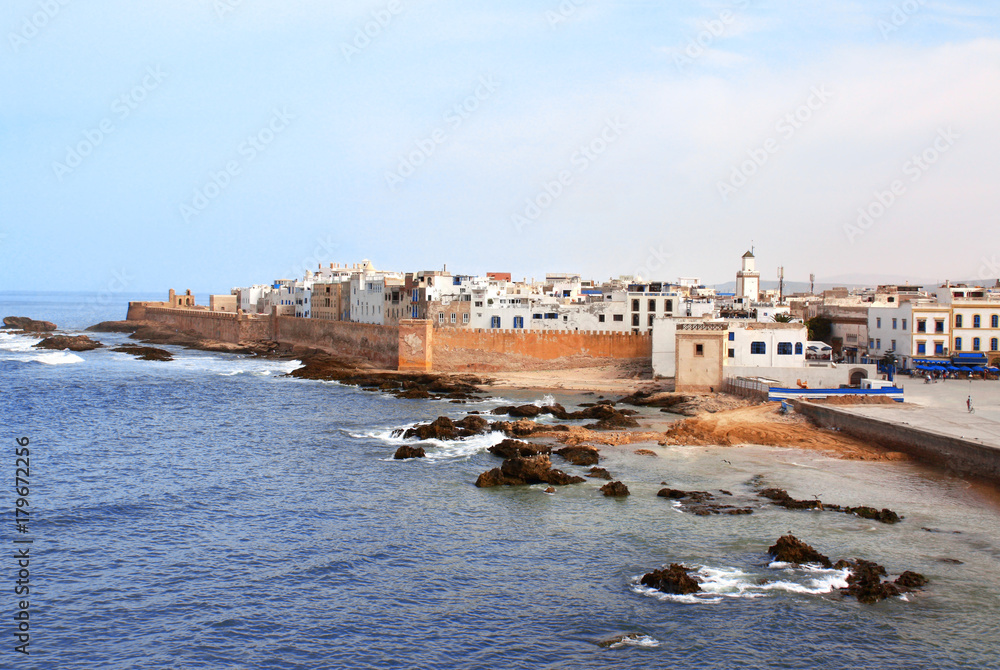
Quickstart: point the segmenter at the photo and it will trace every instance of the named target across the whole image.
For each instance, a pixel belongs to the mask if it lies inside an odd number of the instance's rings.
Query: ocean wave
[[[83,358],[71,352],[65,351],[51,351],[32,356],[29,360],[47,365],[62,365],[82,363],[85,362]]]
[[[18,335],[5,332],[0,332],[0,351],[14,352],[18,353],[35,351],[36,350],[32,347],[43,339],[26,335]]]
[[[370,431],[363,433],[349,433],[353,438],[377,440],[390,447],[395,448],[404,444],[421,444],[426,450],[426,460],[431,461],[467,459],[475,455],[484,452],[508,437],[502,432],[491,432],[455,440],[440,440],[436,439],[420,440],[414,438],[404,439],[400,431],[404,431],[416,424],[409,424],[404,426]],[[393,460],[391,456],[382,460]]]
[[[668,594],[640,583],[641,575],[633,577],[630,581],[631,590],[636,593],[664,601],[688,604],[710,604],[722,602],[726,598],[758,599],[778,592],[812,595],[822,595],[847,586],[848,570],[772,563],[769,568],[782,570],[782,577],[776,580],[766,573],[749,572],[739,568],[702,566],[695,571],[696,577],[700,580],[701,592],[690,594]]]
[[[620,640],[607,646],[609,649],[618,649],[627,646],[633,646],[643,648],[655,648],[660,646],[660,642],[654,638],[648,635],[625,636]]]

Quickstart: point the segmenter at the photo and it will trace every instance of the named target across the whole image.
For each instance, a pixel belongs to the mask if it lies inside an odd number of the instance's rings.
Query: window
[[[935,333],[944,333],[944,320],[936,319],[935,322]]]
[[[997,351],[998,349],[998,338],[992,338],[990,342],[990,350],[993,351]]]
[[[943,355],[944,351],[944,346],[943,342],[936,342],[935,345],[935,355]]]
[[[672,299],[666,299],[664,305],[664,311],[667,312],[672,312],[673,310],[673,303]],[[995,316],[994,319],[996,318]]]
[[[598,314],[598,320],[600,323],[604,323],[606,319],[604,314],[600,314],[599,316]]]
[[[908,325],[908,321],[905,317],[903,320],[902,318],[902,330],[907,330]]]
[[[491,316],[491,328],[499,329],[501,326],[501,320],[500,316]]]
[[[876,320],[876,328],[881,328],[881,317],[877,317]]]
[[[793,349],[791,342],[779,342],[777,346],[777,355],[792,355]]]
[[[896,341],[897,340],[893,339],[891,341],[891,347],[890,351],[895,351],[896,349]]]
[[[922,355],[926,354],[926,343],[922,341],[917,343],[917,353]]]
[[[513,328],[518,329],[524,329],[524,318],[521,316],[515,316],[513,319]]]
[[[870,349],[874,348],[875,344],[875,343],[874,339],[869,339],[869,343],[868,346]]]
[[[545,319],[549,320],[558,319],[558,313],[546,313],[545,315]]]
[[[980,328],[981,326],[981,315],[977,314],[973,316],[973,328]]]
[[[479,308],[483,307],[483,302],[481,301],[475,301],[474,306]]]
[[[880,338],[876,338],[876,348],[877,350],[881,350],[881,342]]]
[[[897,329],[897,318],[893,318],[892,321],[892,329]]]
[[[728,352],[728,358],[735,358],[735,349],[729,347]]]
[[[450,322],[453,324],[457,323],[457,313],[451,313],[450,316]]]
[[[468,313],[464,313],[463,316],[463,324],[468,324],[470,321],[470,314]]]
[[[655,315],[649,313],[648,318],[648,326],[651,327],[653,326],[654,322]]]
[[[695,347],[695,356],[700,356],[698,357],[704,356],[704,348],[703,344],[696,344]]]
[[[534,319],[542,319],[544,315],[540,314],[533,314],[532,317]]]
[[[639,326],[639,313],[638,315],[637,313],[632,315],[632,326]]]
[[[800,341],[795,344],[795,355],[802,355],[803,353],[803,345]]]
[[[991,328],[996,328],[1000,327],[1000,316],[999,316],[995,314],[991,316]]]
[[[960,337],[956,337],[958,338],[955,338],[954,350],[957,352],[962,350],[962,338]]]
[[[963,326],[963,316],[962,314],[958,314],[956,315],[955,316],[955,328],[962,328]]]
[[[923,333],[926,332],[926,321],[925,319],[921,319],[917,321],[917,332]]]
[[[444,322],[444,313],[438,313],[438,320],[439,324],[443,324]]]
[[[972,345],[973,351],[980,351],[981,347],[981,342],[980,338],[976,337],[974,339],[973,337]]]
[[[613,317],[613,321],[616,322],[623,322],[624,320],[624,315],[622,314],[614,314]]]
[[[649,299],[648,302],[648,311],[653,312],[657,311],[656,310],[656,300],[654,299]]]
[[[731,331],[728,334],[728,340],[730,341],[734,341],[735,339],[735,332]]]
[[[765,342],[760,341],[756,342],[751,342],[750,354],[766,354],[766,346]]]
[[[632,302],[632,311],[634,312],[638,312],[640,308],[640,303],[639,299],[633,299]]]

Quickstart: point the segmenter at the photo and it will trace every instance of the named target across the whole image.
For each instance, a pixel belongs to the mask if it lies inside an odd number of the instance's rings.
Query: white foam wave
[[[174,370],[185,370],[193,372],[205,372],[219,376],[234,377],[239,375],[268,376],[278,376],[286,374],[302,366],[301,362],[297,360],[276,360],[248,357],[240,357],[227,354],[213,355],[196,354],[192,355],[178,351],[173,352],[175,359],[170,364]]]
[[[32,346],[36,344],[43,339],[24,335],[17,335],[0,331],[0,350],[4,351],[21,353],[22,352],[32,352],[36,350]]]
[[[71,352],[65,351],[53,351],[38,354],[28,359],[33,361],[48,365],[61,365],[83,363],[83,358]]]
[[[638,636],[626,636],[616,643],[609,645],[609,648],[614,649],[621,648],[625,646],[634,646],[642,648],[655,648],[660,646],[660,642],[654,638],[648,635],[640,635]]]
[[[769,568],[782,570],[782,579],[771,580],[770,575],[750,572],[734,567],[713,567],[705,566],[698,568],[695,574],[699,580],[702,592],[682,595],[665,593],[638,583],[642,576],[634,577],[631,581],[631,588],[634,592],[661,600],[689,604],[701,603],[708,604],[721,602],[725,598],[743,598],[752,599],[764,597],[775,592],[781,592],[812,595],[826,594],[848,586],[846,579],[849,573],[848,569],[831,569],[809,566],[793,566],[781,563],[772,563]]]
[[[537,407],[541,407],[552,406],[556,404],[555,398],[550,394],[546,394],[541,400],[537,400],[532,403]]]
[[[467,459],[475,455],[486,451],[491,447],[503,441],[507,436],[500,432],[492,432],[455,440],[446,440],[430,439],[421,441],[414,438],[404,439],[401,432],[413,426],[413,423],[398,427],[376,430],[358,434],[350,433],[355,438],[376,440],[394,448],[404,444],[419,444],[424,447],[427,461],[456,460]],[[390,457],[382,460],[392,460],[391,455]]]

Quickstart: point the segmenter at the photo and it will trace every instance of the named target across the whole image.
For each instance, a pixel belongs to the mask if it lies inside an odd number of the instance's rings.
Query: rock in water
[[[619,481],[616,481],[603,485],[600,490],[607,497],[627,497],[630,493],[626,485]]]
[[[502,485],[518,485],[544,483],[556,485],[563,485],[581,483],[585,481],[582,477],[571,476],[561,471],[551,468],[551,462],[548,455],[542,454],[530,457],[517,457],[505,459],[500,468],[495,468],[480,475],[476,482],[477,487],[490,487]]]
[[[807,544],[790,535],[786,535],[779,538],[777,542],[768,549],[768,553],[777,561],[796,564],[815,563],[827,568],[833,567],[829,557],[823,555]]]
[[[397,450],[395,453],[394,458],[399,460],[415,458],[423,458],[427,456],[423,448],[418,446],[402,445]]]
[[[82,335],[78,336],[54,336],[46,338],[33,346],[40,349],[63,350],[68,350],[76,352],[89,351],[94,349],[104,347],[102,343],[90,339],[88,336]]]
[[[888,524],[893,524],[899,522],[900,518],[896,513],[889,509],[885,508],[881,510],[868,506],[861,506],[857,507],[847,507],[842,510],[846,513],[853,514],[863,518],[877,521]]]
[[[599,453],[596,448],[588,446],[568,446],[560,449],[555,452],[563,458],[574,465],[585,466],[596,465],[599,461]]]
[[[928,583],[928,579],[921,574],[906,570],[893,582],[897,585],[905,589],[921,588]]]
[[[155,361],[163,361],[168,362],[173,360],[172,354],[168,351],[158,348],[128,344],[112,349],[113,352],[125,353],[135,356],[140,360]]]
[[[551,447],[547,445],[534,445],[523,441],[507,438],[496,445],[489,447],[489,451],[495,455],[504,458],[524,457],[533,456],[543,453],[550,453]]]
[[[607,480],[611,481],[612,477],[611,475],[606,469],[594,466],[596,467],[592,467],[586,476],[592,478],[598,478]]]
[[[699,582],[688,574],[694,571],[679,564],[673,563],[666,569],[657,570],[646,574],[640,579],[642,584],[669,594],[687,594],[700,592],[701,588]]]
[[[27,332],[51,332],[56,330],[57,326],[53,322],[36,320],[26,317],[8,316],[3,319],[4,328],[17,329]]]
[[[887,598],[900,595],[901,591],[894,583],[881,581],[881,577],[886,575],[885,567],[873,562],[861,559],[855,559],[851,564],[851,573],[847,578],[848,587],[842,588],[841,591],[846,594],[855,596],[860,603],[871,604]]]

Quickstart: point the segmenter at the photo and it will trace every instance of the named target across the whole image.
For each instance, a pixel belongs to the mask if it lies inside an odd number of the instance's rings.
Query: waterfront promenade
[[[874,441],[962,474],[984,477],[1000,484],[1000,381],[949,381],[930,384],[908,379],[901,382],[905,389],[905,404],[824,406],[812,403],[800,403],[800,410],[811,416],[822,425],[835,428],[860,438]],[[967,411],[966,400],[971,393],[975,414]]]

